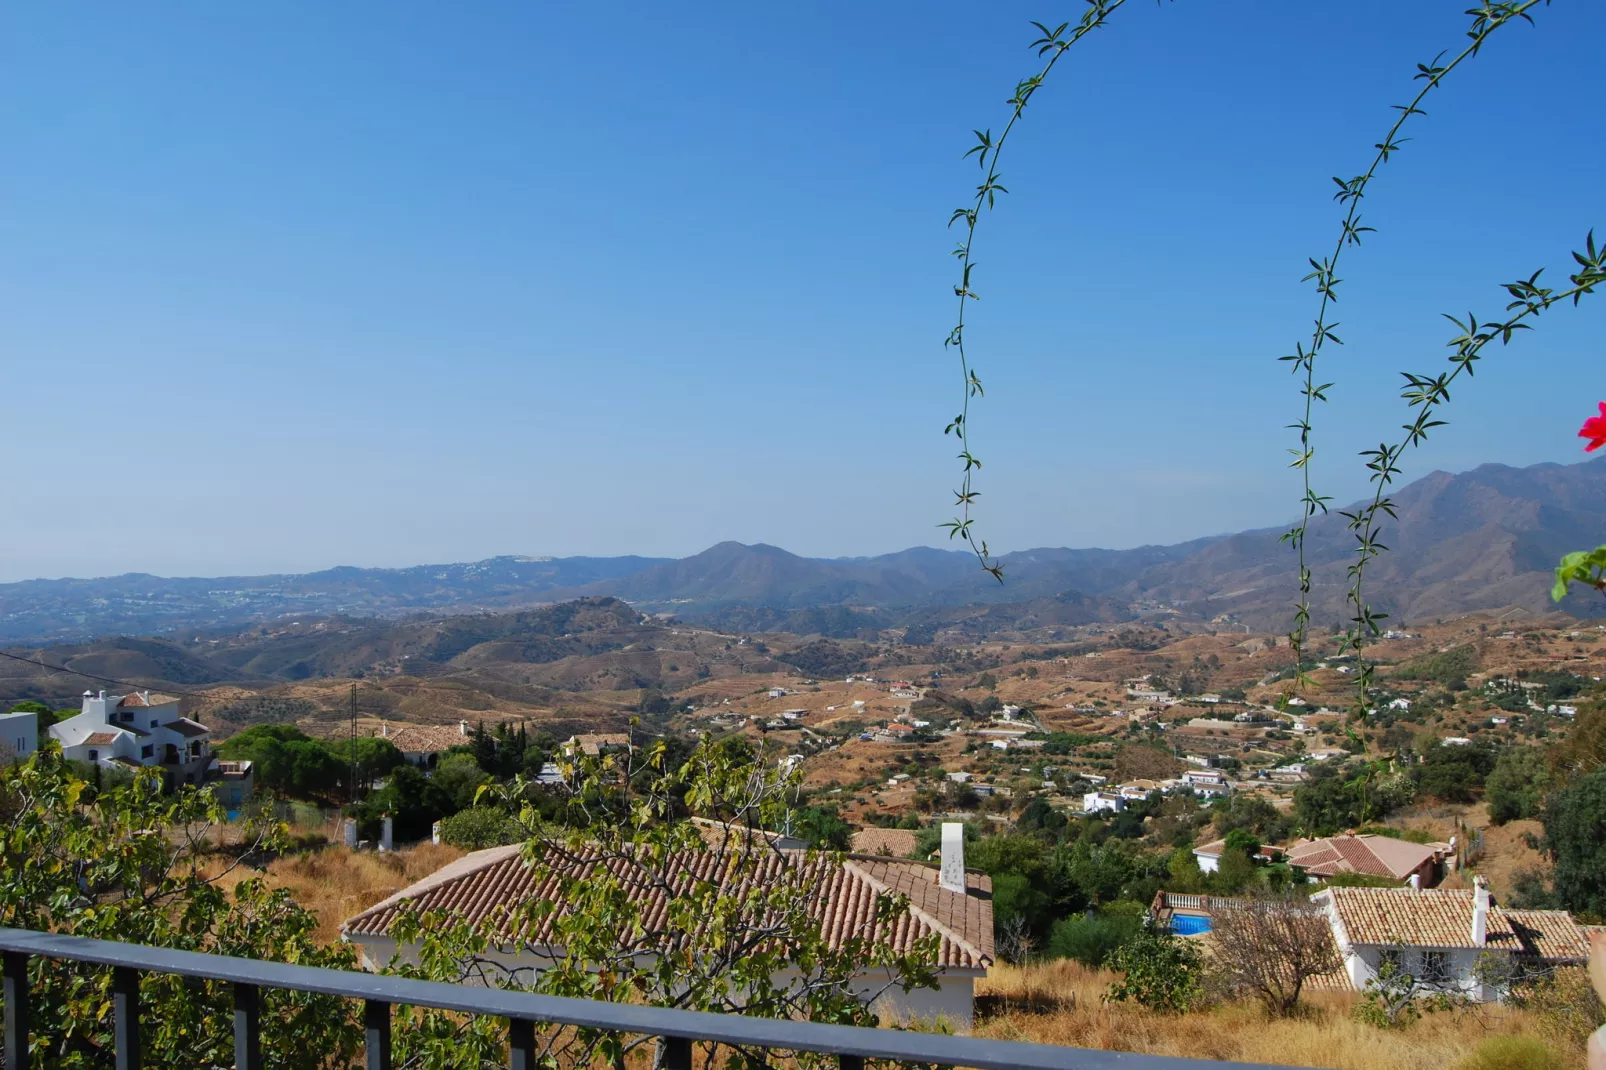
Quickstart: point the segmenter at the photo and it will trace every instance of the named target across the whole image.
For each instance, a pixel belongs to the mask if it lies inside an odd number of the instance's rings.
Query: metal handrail
[[[28,961],[31,956],[112,966],[117,1070],[138,1070],[139,973],[150,972],[233,983],[235,994],[236,1070],[257,1070],[261,1065],[257,1039],[260,988],[289,989],[365,1001],[368,1070],[390,1070],[390,1006],[404,1005],[503,1017],[510,1021],[510,1066],[515,1070],[534,1067],[534,1023],[585,1027],[666,1038],[664,1070],[691,1070],[691,1043],[703,1042],[838,1055],[842,1070],[862,1070],[865,1058],[999,1070],[1250,1070],[1251,1064],[1097,1050],[625,1004],[240,958],[1,927],[6,1070],[28,1070]]]

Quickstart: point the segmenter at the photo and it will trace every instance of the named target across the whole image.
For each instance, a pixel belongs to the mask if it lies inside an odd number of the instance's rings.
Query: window
[[[1421,980],[1430,983],[1444,983],[1450,979],[1448,956],[1445,951],[1422,951],[1421,958]]]
[[[120,720],[126,723],[132,723],[133,719],[133,713],[129,710],[124,710],[120,712]]]
[[[144,745],[141,750],[141,757],[147,759],[154,758],[154,745]]]
[[[159,723],[157,719],[153,718],[150,722],[149,727],[154,728],[159,727]]]
[[[88,761],[93,762],[98,761],[98,751],[92,749],[87,752]]]
[[[1402,968],[1403,962],[1402,950],[1398,948],[1383,948],[1380,952],[1379,967],[1392,966],[1396,971]]]

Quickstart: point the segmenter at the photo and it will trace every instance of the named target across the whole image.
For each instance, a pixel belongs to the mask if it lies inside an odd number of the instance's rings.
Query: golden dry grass
[[[977,995],[994,995],[1050,1008],[1044,1011],[1011,1010],[976,1025],[975,1035],[1080,1047],[1213,1059],[1360,1070],[1453,1070],[1471,1056],[1479,1044],[1492,1036],[1533,1034],[1535,1024],[1525,1012],[1491,1005],[1463,1013],[1430,1014],[1408,1027],[1386,1031],[1356,1022],[1350,1014],[1357,997],[1351,993],[1317,993],[1308,998],[1309,1012],[1301,1018],[1271,1021],[1255,1004],[1237,1003],[1174,1017],[1150,1013],[1132,1005],[1103,1003],[1101,997],[1114,975],[1065,961],[1023,967],[997,966],[977,987]]]
[[[463,852],[453,847],[424,843],[382,854],[370,851],[352,852],[336,845],[278,859],[268,865],[265,875],[272,886],[287,889],[301,906],[315,913],[320,921],[314,937],[322,943],[338,942],[341,922],[462,856]],[[242,866],[225,877],[222,883],[228,887],[259,872]],[[214,872],[221,871],[227,863],[220,859],[213,863]]]

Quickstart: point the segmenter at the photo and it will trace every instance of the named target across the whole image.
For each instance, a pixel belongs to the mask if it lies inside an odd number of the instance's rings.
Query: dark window
[[[94,762],[98,761],[98,750],[88,750],[88,759],[90,762]]]
[[[1444,951],[1424,951],[1421,956],[1422,962],[1422,980],[1431,983],[1444,983],[1450,979],[1448,956]]]
[[[154,756],[154,745],[144,745],[141,750],[141,757],[148,759]]]

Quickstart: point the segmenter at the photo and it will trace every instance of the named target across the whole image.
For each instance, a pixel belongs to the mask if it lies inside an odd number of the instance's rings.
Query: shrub
[[[1050,957],[1072,959],[1094,969],[1101,967],[1111,960],[1116,951],[1132,940],[1143,929],[1140,920],[1133,917],[1101,915],[1086,916],[1078,915],[1054,922],[1046,949]]]
[[[1133,1001],[1152,1011],[1175,1014],[1187,1012],[1199,1002],[1202,993],[1201,958],[1197,948],[1185,941],[1151,925],[1146,926],[1111,956],[1110,965],[1124,976],[1109,987],[1105,999],[1115,1001]]]
[[[1550,1047],[1535,1038],[1519,1035],[1493,1036],[1481,1042],[1470,1056],[1459,1064],[1458,1070],[1563,1070],[1564,1062]]]
[[[525,837],[519,823],[502,811],[491,807],[475,807],[463,810],[441,821],[441,840],[446,844],[466,850],[477,850],[519,842]]]
[[[1582,1052],[1591,1033],[1606,1023],[1606,1010],[1595,993],[1585,970],[1581,968],[1561,968],[1550,976],[1519,989],[1517,994],[1521,1003],[1538,1017],[1540,1034],[1559,1049]]]

